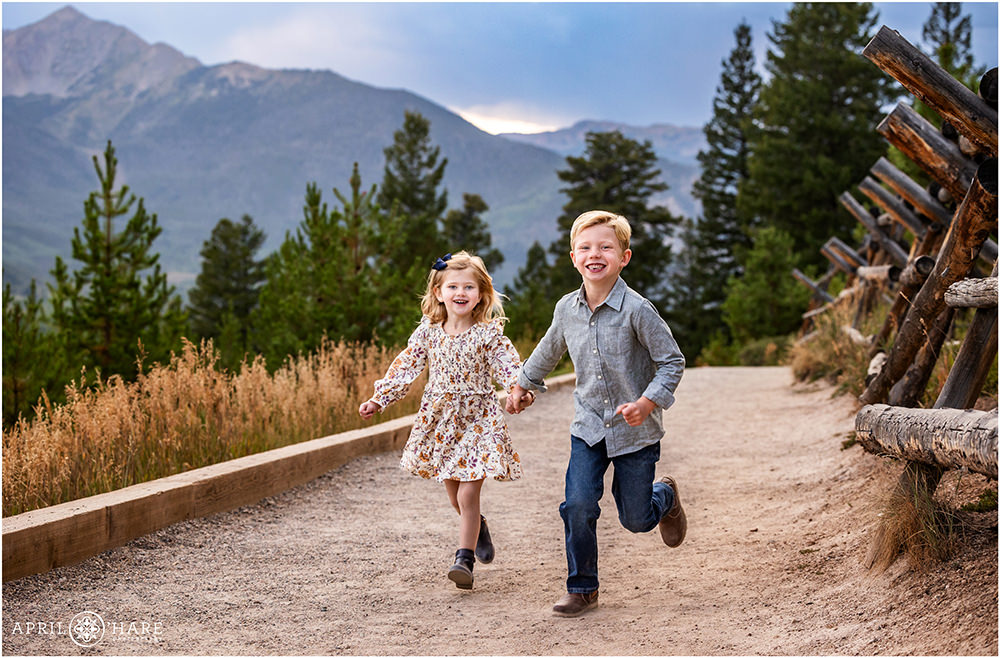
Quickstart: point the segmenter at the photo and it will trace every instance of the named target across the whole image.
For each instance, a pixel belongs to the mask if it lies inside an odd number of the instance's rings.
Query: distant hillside
[[[68,6],[31,25],[3,32],[3,281],[22,293],[32,278],[47,281],[57,253],[69,261],[72,230],[80,225],[84,200],[98,185],[91,159],[112,139],[119,161],[119,178],[156,214],[164,232],[154,245],[172,282],[185,291],[200,269],[199,250],[220,218],[250,214],[269,236],[264,250],[272,251],[301,220],[306,183],[317,181],[328,203],[335,204],[332,188],[346,190],[353,162],[359,163],[365,189],[381,181],[385,153],[407,110],[417,110],[431,121],[431,139],[448,159],[445,181],[451,207],[460,207],[464,192],[480,194],[491,207],[485,218],[507,262],[495,274],[499,284],[509,283],[525,260],[526,250],[535,239],[547,244],[556,237],[556,218],[566,200],[555,172],[565,166],[565,154],[581,152],[585,131],[619,128],[631,136],[651,139],[660,156],[665,178],[672,188],[663,201],[684,214],[694,207],[687,191],[694,177],[693,154],[698,151],[698,129],[664,126],[637,128],[589,121],[548,135],[491,136],[441,106],[408,91],[375,88],[324,70],[269,70],[238,61],[209,67],[163,43],[150,45],[124,27],[92,19]]]
[[[587,133],[617,131],[632,139],[642,142],[649,140],[658,157],[663,180],[670,186],[666,193],[653,200],[667,206],[673,213],[693,217],[700,215],[700,204],[691,194],[692,187],[700,173],[696,158],[699,151],[704,150],[707,146],[702,128],[682,127],[666,124],[658,124],[642,127],[608,121],[596,121],[588,120],[578,122],[571,127],[554,131],[534,134],[502,134],[507,138],[555,151],[564,157],[582,155],[585,149]]]
[[[332,205],[332,187],[346,190],[353,161],[359,163],[365,188],[381,181],[385,148],[402,124],[405,109],[416,110],[431,120],[431,139],[448,159],[445,182],[452,207],[460,207],[463,192],[479,193],[492,208],[487,216],[496,243],[509,260],[497,278],[512,278],[532,240],[551,241],[563,200],[555,173],[564,160],[552,151],[489,135],[438,105],[407,91],[374,88],[326,71],[265,69],[239,62],[207,67],[163,44],[149,45],[123,27],[92,20],[69,6],[32,25],[3,33],[3,279],[22,291],[32,277],[45,281],[58,253],[68,258],[72,231],[82,218],[83,200],[98,186],[90,156],[101,152],[110,137],[117,151],[122,178],[157,216],[165,231],[155,244],[174,283],[187,287],[200,268],[199,248],[219,219],[250,214],[269,236],[265,249],[273,249],[300,220],[306,184],[315,180]]]

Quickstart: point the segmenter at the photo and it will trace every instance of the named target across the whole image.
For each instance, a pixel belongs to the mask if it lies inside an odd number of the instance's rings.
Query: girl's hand
[[[381,411],[380,405],[371,401],[366,401],[360,406],[359,411],[360,416],[364,419],[369,419],[377,412]]]
[[[532,403],[528,401],[529,397],[533,402],[533,393],[516,384],[508,395],[505,407],[507,413],[513,414],[517,414]]]

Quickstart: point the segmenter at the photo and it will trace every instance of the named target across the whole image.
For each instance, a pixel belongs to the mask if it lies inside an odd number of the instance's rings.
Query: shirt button
[[[605,404],[608,404],[609,402],[608,398],[607,400],[606,398],[604,401]]]
[[[598,374],[597,379],[601,380],[603,378],[601,377],[603,376],[599,375]]]
[[[597,349],[593,349],[593,353],[597,353],[598,350]]]
[[[596,323],[592,321],[590,324],[590,326],[595,326]]]
[[[605,424],[606,429],[607,428],[610,428],[610,424]]]

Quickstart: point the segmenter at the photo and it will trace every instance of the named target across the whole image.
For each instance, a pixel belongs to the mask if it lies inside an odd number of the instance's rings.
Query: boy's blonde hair
[[[571,250],[573,249],[577,235],[583,230],[593,226],[606,224],[613,229],[623,252],[629,249],[631,234],[631,228],[627,219],[623,216],[608,211],[598,210],[593,210],[580,214],[575,220],[571,229],[570,236]]]
[[[428,277],[427,287],[421,302],[421,311],[435,324],[443,323],[447,317],[446,306],[438,300],[435,293],[440,290],[444,277],[448,271],[471,270],[473,280],[477,283],[480,294],[480,300],[474,309],[472,315],[474,322],[486,322],[498,318],[506,320],[503,310],[500,295],[493,287],[492,280],[482,259],[463,250],[454,254],[444,263],[445,267],[441,269],[432,269]]]

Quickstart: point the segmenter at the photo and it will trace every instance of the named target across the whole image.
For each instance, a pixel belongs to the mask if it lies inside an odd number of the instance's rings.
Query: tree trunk
[[[924,342],[925,329],[944,308],[944,291],[953,283],[967,276],[985,239],[997,229],[997,161],[992,159],[981,164],[973,185],[957,212],[939,253],[935,267],[915,298],[897,335],[896,341],[886,366],[867,388],[859,399],[866,404],[882,402],[891,387],[904,373]]]
[[[922,52],[907,41],[898,32],[883,26],[862,53],[883,70],[890,74],[917,97],[951,123],[958,131],[995,154],[998,146],[998,126],[997,111]]]
[[[976,279],[964,279],[949,286],[944,295],[945,302],[949,307],[968,308],[988,308],[997,306],[998,296],[997,277],[993,276]]]
[[[863,407],[857,414],[855,424],[857,440],[869,452],[889,455],[949,469],[964,467],[993,479],[997,479],[997,412],[954,409],[914,409],[878,404]]]
[[[925,171],[956,198],[964,197],[975,176],[976,165],[962,155],[957,146],[942,137],[932,124],[918,114],[910,106],[900,102],[893,111],[879,124],[877,131]]]

